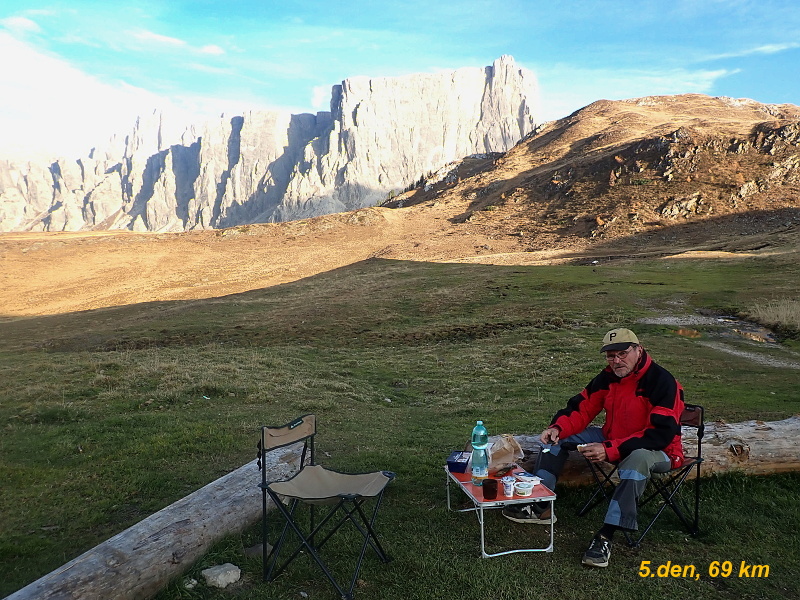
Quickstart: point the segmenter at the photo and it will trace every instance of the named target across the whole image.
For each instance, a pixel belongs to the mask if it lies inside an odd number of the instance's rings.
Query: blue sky
[[[403,2],[238,0],[234,2],[156,0],[0,0],[0,157],[42,150],[78,156],[114,132],[127,133],[136,114],[146,114],[157,108],[199,116],[257,108],[279,108],[301,113],[327,109],[331,86],[351,76],[387,76],[485,66],[504,53],[535,73],[540,84],[541,120],[557,119],[595,100],[691,92],[750,98],[767,103],[800,103],[800,7],[795,0],[599,0],[544,2],[533,0],[407,0]]]

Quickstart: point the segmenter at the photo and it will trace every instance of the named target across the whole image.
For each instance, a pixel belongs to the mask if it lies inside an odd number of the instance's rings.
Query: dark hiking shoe
[[[545,507],[543,508],[535,504],[517,505],[510,505],[503,508],[502,513],[505,518],[518,523],[529,524],[536,524],[549,525],[557,522],[557,518],[552,512],[550,503],[546,503]]]
[[[612,541],[599,533],[592,540],[582,559],[582,564],[595,567],[607,567],[611,556]]]

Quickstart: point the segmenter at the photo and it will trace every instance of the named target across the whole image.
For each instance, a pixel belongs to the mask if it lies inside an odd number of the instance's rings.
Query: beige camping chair
[[[315,464],[314,439],[316,432],[316,419],[314,415],[304,415],[285,425],[276,427],[262,427],[259,448],[259,464],[262,474],[261,488],[263,500],[263,531],[264,549],[268,547],[267,505],[269,497],[277,509],[283,523],[282,531],[271,552],[264,552],[263,567],[265,581],[272,581],[305,549],[319,566],[341,596],[351,599],[368,545],[372,548],[383,562],[389,561],[374,531],[374,525],[386,486],[395,477],[394,473],[383,471],[359,474],[340,473]],[[321,547],[346,523],[350,523],[364,537],[349,587],[346,591],[338,582],[320,555]],[[265,456],[268,452],[297,442],[303,442],[300,471],[288,480],[271,482],[267,480]],[[300,545],[276,568],[279,556],[290,529],[297,537]],[[326,505],[328,510],[316,524],[315,506]],[[307,526],[298,509],[302,503],[309,506]],[[365,512],[367,502],[372,504],[371,512]],[[307,454],[310,461],[306,465]]]

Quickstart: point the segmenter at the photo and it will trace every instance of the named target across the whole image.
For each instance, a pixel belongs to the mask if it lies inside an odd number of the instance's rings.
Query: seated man
[[[679,420],[684,407],[683,390],[680,384],[667,370],[655,363],[629,329],[620,328],[608,332],[603,339],[601,351],[605,353],[608,366],[595,377],[582,392],[569,400],[566,407],[556,413],[551,424],[539,435],[544,447],[539,456],[537,475],[552,490],[570,452],[561,443],[581,444],[579,451],[592,462],[606,461],[618,464],[620,483],[615,489],[601,529],[597,532],[583,556],[582,564],[605,568],[609,561],[614,533],[619,529],[637,530],[637,503],[652,472],[665,472],[684,463]],[[549,511],[550,504],[513,505],[503,509],[503,516],[515,522],[548,524],[556,518]],[[588,425],[604,409],[605,421],[602,427]]]

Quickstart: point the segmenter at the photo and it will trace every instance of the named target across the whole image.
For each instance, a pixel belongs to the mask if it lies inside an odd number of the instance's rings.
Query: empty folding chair
[[[316,417],[309,414],[300,417],[285,425],[276,427],[262,427],[259,448],[259,463],[262,474],[260,486],[263,500],[264,581],[272,581],[304,550],[318,565],[342,598],[351,599],[368,546],[372,548],[380,560],[386,563],[390,560],[383,549],[374,530],[374,525],[386,486],[395,477],[394,473],[384,471],[356,474],[346,474],[324,468],[315,463],[314,440],[316,433]],[[346,590],[337,580],[320,554],[320,550],[342,526],[349,523],[364,537],[349,586]],[[303,441],[300,469],[292,478],[280,481],[269,481],[265,458],[268,452]],[[267,515],[268,497],[273,502],[282,525],[281,532],[271,552],[266,552],[268,536]],[[291,531],[299,543],[279,567],[279,556]],[[308,508],[308,521],[300,517],[303,504]],[[316,514],[316,507],[324,507],[320,514]]]
[[[652,473],[645,493],[639,500],[640,509],[655,504],[655,510],[646,526],[636,538],[628,532],[624,532],[629,546],[638,546],[666,508],[670,508],[691,535],[699,534],[700,472],[702,461],[702,441],[704,434],[704,408],[698,405],[686,404],[680,420],[681,427],[690,430],[696,444],[696,454],[692,456],[687,455],[682,466],[663,473]],[[616,484],[612,477],[617,472],[617,466],[604,463],[594,463],[587,460],[595,481],[595,487],[591,496],[578,512],[581,517],[604,500],[610,499]],[[691,474],[694,474],[691,491],[688,500],[682,492],[682,486]]]

